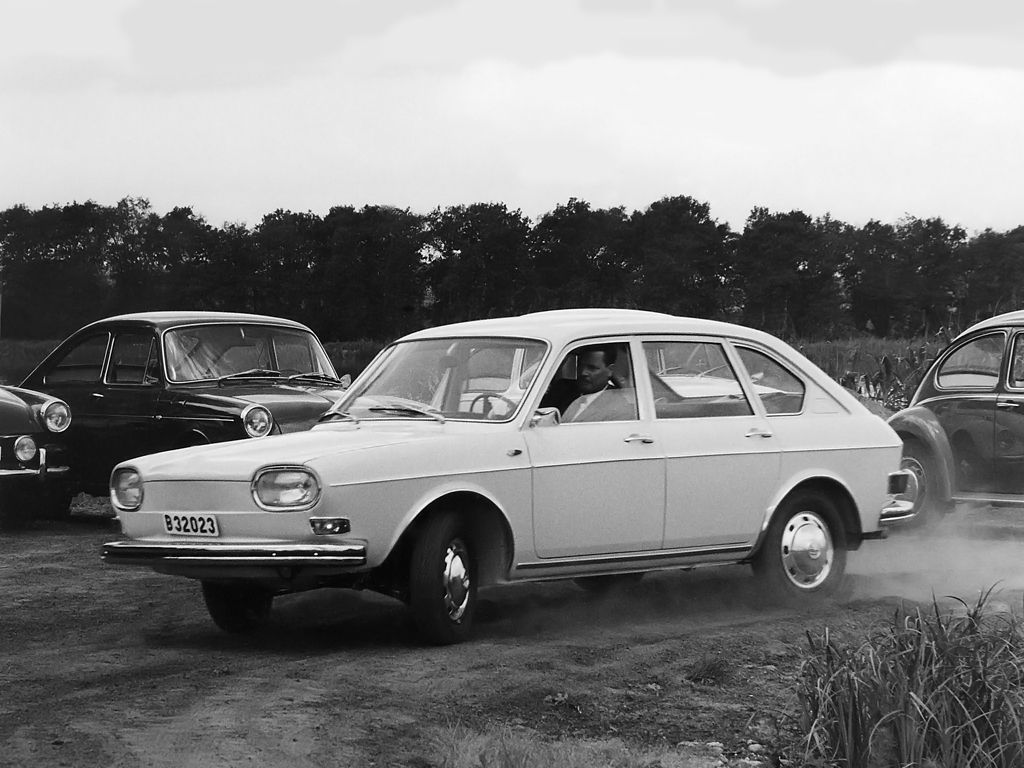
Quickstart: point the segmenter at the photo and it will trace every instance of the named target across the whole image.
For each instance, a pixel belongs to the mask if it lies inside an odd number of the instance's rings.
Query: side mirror
[[[556,426],[560,424],[561,413],[556,407],[543,407],[536,410],[531,417],[529,424],[530,428]]]
[[[352,379],[351,375],[348,372],[341,377],[340,381],[340,385],[342,389],[347,389],[351,385]]]

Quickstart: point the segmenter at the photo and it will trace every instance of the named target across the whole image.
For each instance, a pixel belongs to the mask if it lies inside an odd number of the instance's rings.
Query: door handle
[[[999,408],[1009,409],[1013,408],[1017,408],[1022,404],[1014,401],[997,401],[996,405]]]
[[[628,443],[639,442],[646,444],[650,444],[654,442],[654,437],[647,435],[643,435],[634,433],[625,438],[624,442]]]
[[[770,430],[767,430],[758,428],[754,428],[745,433],[745,437],[749,438],[753,437],[770,438],[774,435]]]
[[[99,392],[91,392],[91,397],[99,399],[103,399],[104,398],[104,394]]]

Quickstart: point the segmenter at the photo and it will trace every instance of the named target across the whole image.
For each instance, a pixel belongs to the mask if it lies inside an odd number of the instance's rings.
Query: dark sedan
[[[57,347],[25,380],[22,386],[62,398],[76,416],[67,436],[70,471],[61,491],[63,509],[79,491],[106,496],[111,468],[123,460],[158,451],[308,429],[326,409],[338,399],[348,382],[338,377],[320,341],[309,328],[297,322],[269,316],[236,313],[167,311],[130,314],[102,319],[79,330]]]
[[[65,453],[61,440],[71,421],[71,412],[66,403],[56,398],[16,387],[0,387],[0,528],[6,529],[19,527],[36,516],[44,516],[50,511],[56,497],[53,483],[64,478],[68,472]]]

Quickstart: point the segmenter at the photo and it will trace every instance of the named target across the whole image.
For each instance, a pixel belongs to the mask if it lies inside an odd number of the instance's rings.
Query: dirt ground
[[[422,768],[442,765],[441,746],[457,725],[475,734],[501,727],[531,729],[549,738],[618,739],[638,749],[674,748],[682,742],[721,742],[721,755],[730,765],[779,764],[779,750],[794,739],[795,681],[809,633],[831,630],[859,639],[871,625],[889,621],[900,602],[957,596],[972,604],[980,591],[996,585],[995,602],[1020,612],[1024,590],[1024,527],[1009,510],[961,511],[931,536],[892,536],[851,556],[847,595],[819,609],[797,610],[761,606],[754,597],[750,569],[735,567],[649,575],[629,593],[596,599],[569,583],[501,587],[484,594],[475,640],[457,647],[437,648],[419,646],[402,605],[373,594],[327,591],[278,598],[267,630],[246,639],[220,633],[207,616],[197,584],[140,569],[105,566],[99,559],[100,545],[119,536],[115,522],[101,514],[76,514],[67,522],[42,523],[28,532],[0,534],[0,766],[107,768],[119,766],[388,766]],[[713,765],[696,759],[671,765]],[[702,751],[684,744],[676,754]]]

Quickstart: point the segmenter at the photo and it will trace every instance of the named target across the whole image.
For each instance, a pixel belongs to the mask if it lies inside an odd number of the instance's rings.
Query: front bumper
[[[41,480],[45,480],[49,477],[56,477],[58,478],[66,476],[70,471],[68,466],[50,466],[48,463],[47,453],[45,448],[39,448],[39,463],[38,467],[22,467],[6,469],[0,468],[0,478],[17,477],[37,477]]]
[[[132,541],[117,541],[102,545],[102,560],[108,564],[153,566],[166,565],[182,566],[273,567],[309,567],[332,568],[365,566],[367,558],[366,545],[353,543],[313,545],[297,544],[267,545],[247,545],[176,543],[143,543]]]

